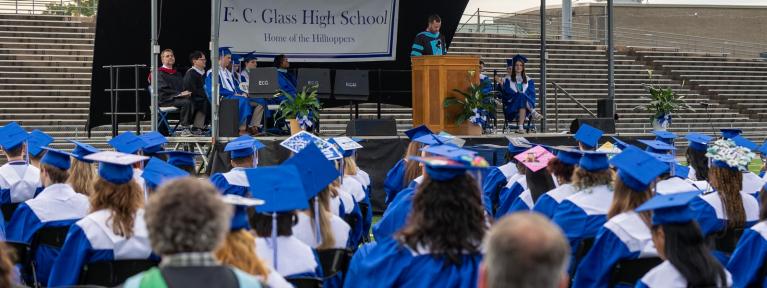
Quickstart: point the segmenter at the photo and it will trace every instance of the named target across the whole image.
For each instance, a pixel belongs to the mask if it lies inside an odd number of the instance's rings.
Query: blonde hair
[[[345,157],[344,160],[344,175],[356,175],[358,171],[358,167],[354,158],[354,156],[349,156],[351,157]]]
[[[406,161],[404,173],[403,178],[403,186],[406,186],[421,174],[422,170],[419,162],[415,161]],[[406,159],[411,156],[421,156],[421,152],[419,151],[422,146],[419,142],[411,141],[404,156],[405,160]]]
[[[625,185],[617,174],[614,177],[614,190],[612,202],[607,214],[607,218],[609,219],[622,213],[634,210],[652,197],[652,193],[649,187],[643,191],[636,191]],[[643,222],[649,227],[651,227],[651,215],[649,211],[646,211],[638,213]]]
[[[737,170],[731,170],[727,168],[712,166],[709,170],[708,178],[711,185],[715,188],[721,199],[727,219],[727,228],[743,228],[745,224],[746,220],[745,210],[740,192],[742,189],[742,173]]]
[[[329,209],[330,203],[331,191],[336,189],[332,187],[328,187],[322,191],[315,197],[309,201],[309,208],[307,213],[312,221],[312,224],[315,220],[315,207],[314,205],[315,201],[319,201],[319,217],[321,241],[316,249],[330,249],[334,248],[336,240],[332,230],[331,221],[332,214]],[[316,225],[311,225],[313,232],[316,232]]]
[[[136,182],[132,180],[127,183],[121,184],[115,184],[107,181],[99,177],[94,183],[93,188],[93,192],[90,196],[91,212],[109,208],[111,214],[107,221],[108,225],[110,221],[114,234],[128,238],[132,237],[136,211],[142,207],[144,200],[143,191]]]
[[[573,183],[575,187],[579,190],[583,190],[589,188],[602,185],[612,185],[613,176],[614,172],[610,169],[606,169],[594,172],[590,172],[577,166],[573,173]]]
[[[66,182],[71,185],[74,190],[79,193],[86,195],[91,195],[93,190],[94,179],[96,178],[95,170],[92,164],[86,162],[80,161],[73,157],[72,158],[72,164],[69,170],[69,177]]]
[[[224,264],[232,266],[252,275],[261,276],[266,280],[269,273],[269,269],[257,255],[255,248],[255,237],[249,232],[245,230],[237,230],[227,234],[223,242],[215,252],[215,257]]]

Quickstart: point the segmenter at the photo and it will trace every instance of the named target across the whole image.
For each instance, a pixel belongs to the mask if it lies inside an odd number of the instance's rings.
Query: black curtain
[[[151,54],[149,45],[151,19],[150,0],[101,0],[98,7],[96,34],[93,62],[90,113],[86,129],[109,124],[110,97],[104,90],[110,87],[109,72],[101,66],[124,64],[144,64],[148,66],[140,72],[138,78],[140,86],[146,88]],[[410,85],[410,49],[415,35],[425,29],[428,15],[439,14],[442,19],[442,31],[449,46],[468,0],[439,1],[431,0],[426,1],[400,0],[399,17],[397,37],[397,61],[376,62],[302,63],[295,63],[292,68],[317,67],[336,69],[358,69],[371,70],[371,102],[378,101],[406,106],[411,106]],[[199,50],[208,55],[208,44],[210,40],[210,0],[159,0],[160,5],[159,34],[159,43],[162,49],[169,48],[175,51],[177,69],[184,72],[191,66],[187,57],[192,51]],[[135,108],[133,93],[121,93],[118,103],[118,112],[134,112]],[[121,74],[117,88],[133,88],[136,80],[132,71],[125,70]],[[139,108],[145,119],[149,118],[149,99],[147,90],[143,88]],[[330,107],[346,104],[346,102],[326,101],[322,105]],[[117,119],[121,122],[133,121],[135,116],[122,116]],[[391,70],[402,70],[405,72],[386,72],[378,74],[378,69]],[[406,91],[382,93],[378,90],[397,91]]]

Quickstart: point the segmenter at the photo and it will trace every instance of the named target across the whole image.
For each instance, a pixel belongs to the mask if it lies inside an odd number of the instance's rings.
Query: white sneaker
[[[531,118],[535,121],[539,121],[543,119],[543,118],[542,114],[538,113],[537,111],[533,110],[531,113]]]

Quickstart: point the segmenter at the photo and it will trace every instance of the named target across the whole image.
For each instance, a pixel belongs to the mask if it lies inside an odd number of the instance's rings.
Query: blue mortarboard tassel
[[[273,246],[273,266],[276,271],[278,268],[278,254],[277,233],[277,229],[278,231],[277,222],[277,213],[273,211],[272,216],[272,221],[271,238]]]
[[[322,241],[321,230],[320,215],[319,198],[315,197],[313,203],[314,201],[314,213],[315,231],[315,235],[316,241],[319,245]]]

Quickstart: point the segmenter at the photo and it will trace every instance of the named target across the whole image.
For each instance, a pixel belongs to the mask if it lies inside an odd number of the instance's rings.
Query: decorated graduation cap
[[[28,147],[30,156],[36,157],[43,151],[42,147],[46,147],[47,146],[54,141],[54,138],[47,134],[37,129],[36,129],[29,133],[28,138]]]
[[[75,155],[71,153],[56,149],[48,147],[42,147],[41,149],[47,151],[39,163],[43,164],[50,165],[62,170],[68,170],[71,166],[70,157]]]
[[[152,131],[143,134],[138,137],[145,142],[142,149],[145,153],[149,153],[151,154],[156,153],[164,149],[163,145],[169,142],[161,133],[156,131]]]
[[[514,66],[516,62],[520,61],[527,64],[528,60],[524,55],[518,54],[513,57],[514,58],[508,59],[507,60],[507,67],[512,67]]]
[[[248,220],[247,207],[253,207],[262,205],[266,202],[260,199],[244,197],[234,194],[226,194],[221,196],[221,200],[225,203],[234,206],[234,210],[230,224],[230,231],[247,230],[250,226]]]
[[[752,151],[756,151],[759,147],[758,145],[749,140],[739,135],[734,137],[730,138],[737,146],[743,147],[748,149]]]
[[[633,146],[623,141],[616,137],[612,136],[610,137],[614,140],[614,144],[618,149],[622,150],[626,150],[625,149],[630,146]]]
[[[194,161],[195,156],[203,155],[195,152],[183,151],[161,151],[157,154],[163,154],[168,156],[167,161],[168,164],[178,167],[179,166],[195,166],[195,159]]]
[[[426,125],[420,125],[420,126],[413,128],[409,130],[405,131],[406,136],[411,140],[415,140],[413,139],[426,135],[434,134],[433,133]]]
[[[578,166],[583,169],[590,172],[594,172],[604,170],[609,168],[608,154],[604,152],[590,151],[582,151],[583,154],[579,161]]]
[[[725,129],[720,129],[722,137],[726,139],[730,139],[737,136],[742,134],[743,131],[741,129],[733,128],[723,128]]]
[[[575,149],[563,148],[555,148],[556,156],[562,163],[569,165],[578,165],[581,158],[583,154],[581,151]]]
[[[694,192],[689,192],[661,195],[657,195],[641,205],[635,210],[638,212],[649,211],[653,211],[652,222],[653,225],[673,224],[681,224],[690,222],[695,219],[695,213],[689,205],[690,202],[697,197],[701,193],[698,191],[692,191]]]
[[[335,145],[338,150],[343,154],[343,157],[349,157],[353,156],[356,150],[363,148],[363,147],[358,141],[353,138],[347,137],[336,137],[328,139],[328,142]]]
[[[529,149],[533,147],[532,143],[527,140],[526,138],[522,137],[506,137],[509,141],[508,148],[508,150],[512,157]]]
[[[76,145],[72,152],[73,155],[77,160],[88,163],[92,163],[93,161],[88,160],[83,157],[95,153],[100,152],[100,150],[91,145],[74,140],[69,139],[71,140],[67,140]]]
[[[189,173],[174,166],[156,157],[152,157],[144,168],[141,176],[145,179],[145,182],[150,189],[154,190],[163,183],[176,178],[188,176]]]
[[[230,152],[230,159],[236,159],[243,158],[254,155],[255,151],[259,150],[265,147],[261,142],[249,136],[243,136],[237,138],[230,142],[226,144],[224,151],[226,152]]]
[[[218,49],[219,57],[223,57],[227,55],[232,55],[232,51],[229,49],[233,47],[227,46],[223,47],[219,47]]]
[[[712,167],[726,168],[731,170],[748,171],[748,166],[756,155],[750,149],[736,144],[734,140],[728,139],[720,139],[710,144],[708,149],[706,155],[711,161]]]
[[[28,133],[19,125],[15,122],[11,122],[0,128],[0,145],[6,151],[15,149],[25,142],[28,138]]]
[[[548,166],[550,160],[556,157],[554,154],[547,150],[542,146],[538,145],[522,153],[520,153],[514,157],[519,163],[521,163],[531,171],[536,172]]]
[[[688,148],[698,151],[706,151],[708,147],[708,143],[713,139],[713,137],[706,135],[698,133],[689,133],[684,137],[689,141]]]
[[[640,140],[638,141],[646,145],[647,145],[645,151],[653,153],[666,154],[673,152],[675,149],[675,147],[669,144],[662,141],[654,140]]]
[[[130,154],[134,154],[147,145],[141,138],[130,132],[124,132],[107,142],[118,152]]]
[[[633,190],[639,192],[645,191],[656,178],[669,170],[667,165],[658,160],[654,157],[636,147],[628,147],[626,150],[610,159],[610,163],[618,169],[618,176],[624,184]]]
[[[444,157],[410,157],[409,160],[417,161],[424,164],[426,173],[433,181],[449,181],[459,176],[464,175],[467,171],[484,169],[489,166],[485,159],[477,156],[477,157],[465,159],[452,159]]]
[[[584,123],[580,126],[575,135],[574,138],[588,148],[591,149],[597,148],[599,140],[604,133],[604,132],[590,125]]]
[[[100,177],[109,182],[115,184],[123,184],[127,183],[133,179],[133,171],[132,164],[140,162],[149,159],[149,157],[113,151],[104,151],[91,154],[84,157],[87,160],[100,162],[98,173]]]

